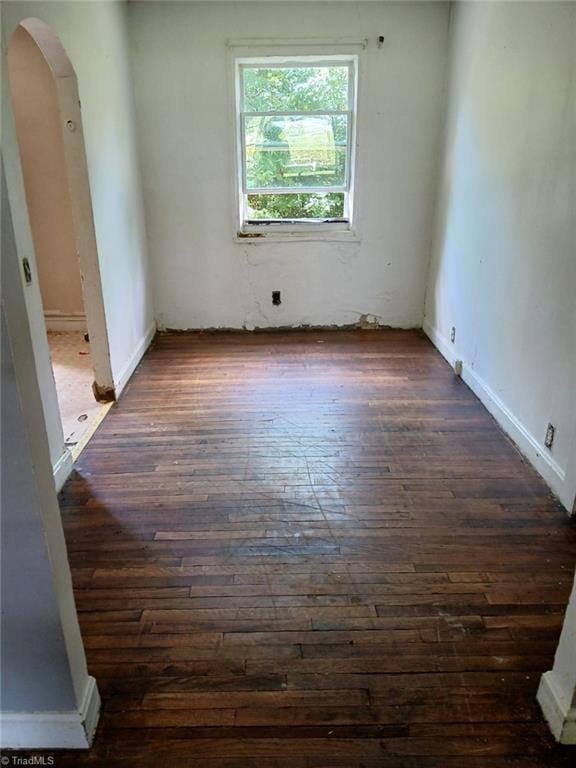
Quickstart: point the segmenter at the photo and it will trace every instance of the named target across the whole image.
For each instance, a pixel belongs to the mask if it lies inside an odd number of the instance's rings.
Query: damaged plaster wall
[[[255,3],[188,3],[130,2],[129,7],[132,59],[148,234],[153,265],[157,318],[160,328],[243,328],[312,325],[351,325],[360,321],[400,327],[421,326],[432,226],[435,173],[443,111],[448,28],[448,3],[283,3],[263,4]],[[233,129],[231,125],[233,95],[227,39],[276,38],[369,38],[360,66],[357,173],[357,242],[235,242]],[[272,306],[271,292],[282,291],[282,305]],[[378,49],[377,36],[385,35],[384,47]]]

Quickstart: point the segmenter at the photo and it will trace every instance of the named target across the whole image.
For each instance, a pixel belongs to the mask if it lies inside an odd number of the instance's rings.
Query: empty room
[[[576,2],[364,0],[113,0],[97,1],[4,0],[1,6],[2,86],[2,304],[0,748],[2,765],[277,768],[570,768],[576,753]]]

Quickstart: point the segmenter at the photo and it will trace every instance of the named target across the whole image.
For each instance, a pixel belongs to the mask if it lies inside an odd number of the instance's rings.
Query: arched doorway
[[[114,389],[85,150],[78,86],[74,70],[57,35],[41,20],[30,18],[21,22],[12,36],[8,50],[8,71],[30,226],[34,243],[35,263],[30,264],[29,279],[38,278],[65,442],[74,457],[106,413],[102,404],[114,400]]]

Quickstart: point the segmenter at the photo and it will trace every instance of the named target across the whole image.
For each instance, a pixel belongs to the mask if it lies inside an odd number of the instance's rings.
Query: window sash
[[[273,62],[266,57],[257,61],[237,62],[238,80],[237,104],[238,108],[238,148],[240,156],[240,208],[241,224],[255,224],[256,222],[248,219],[248,195],[312,194],[342,193],[344,197],[344,206],[343,217],[335,220],[350,222],[350,195],[354,163],[353,152],[353,144],[355,140],[355,115],[357,58],[353,58],[341,60],[337,57],[318,60],[295,58],[285,59],[281,62]],[[338,186],[313,187],[309,186],[252,188],[247,188],[246,137],[246,117],[285,116],[309,116],[307,115],[333,116],[347,116],[347,138],[345,164],[345,184]],[[294,68],[335,67],[345,65],[348,69],[348,110],[244,111],[245,92],[244,77],[244,70],[259,66],[266,69],[277,68]],[[321,218],[311,219],[266,219],[258,220],[258,224],[271,223],[281,225],[284,220],[288,224],[295,222],[312,223],[326,220]]]
[[[261,188],[250,188],[245,191],[245,195],[269,195],[292,194],[317,194],[344,193],[348,192],[348,187],[344,186],[327,186],[321,187],[301,186],[299,187],[287,187],[275,188],[271,187]]]

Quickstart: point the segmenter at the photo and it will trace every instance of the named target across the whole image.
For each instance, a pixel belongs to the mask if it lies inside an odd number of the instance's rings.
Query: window
[[[356,57],[348,55],[328,59],[319,56],[301,57],[273,57],[237,60],[237,86],[240,225],[243,231],[253,231],[265,224],[288,225],[295,230],[321,224],[349,227],[352,217],[356,84]]]

